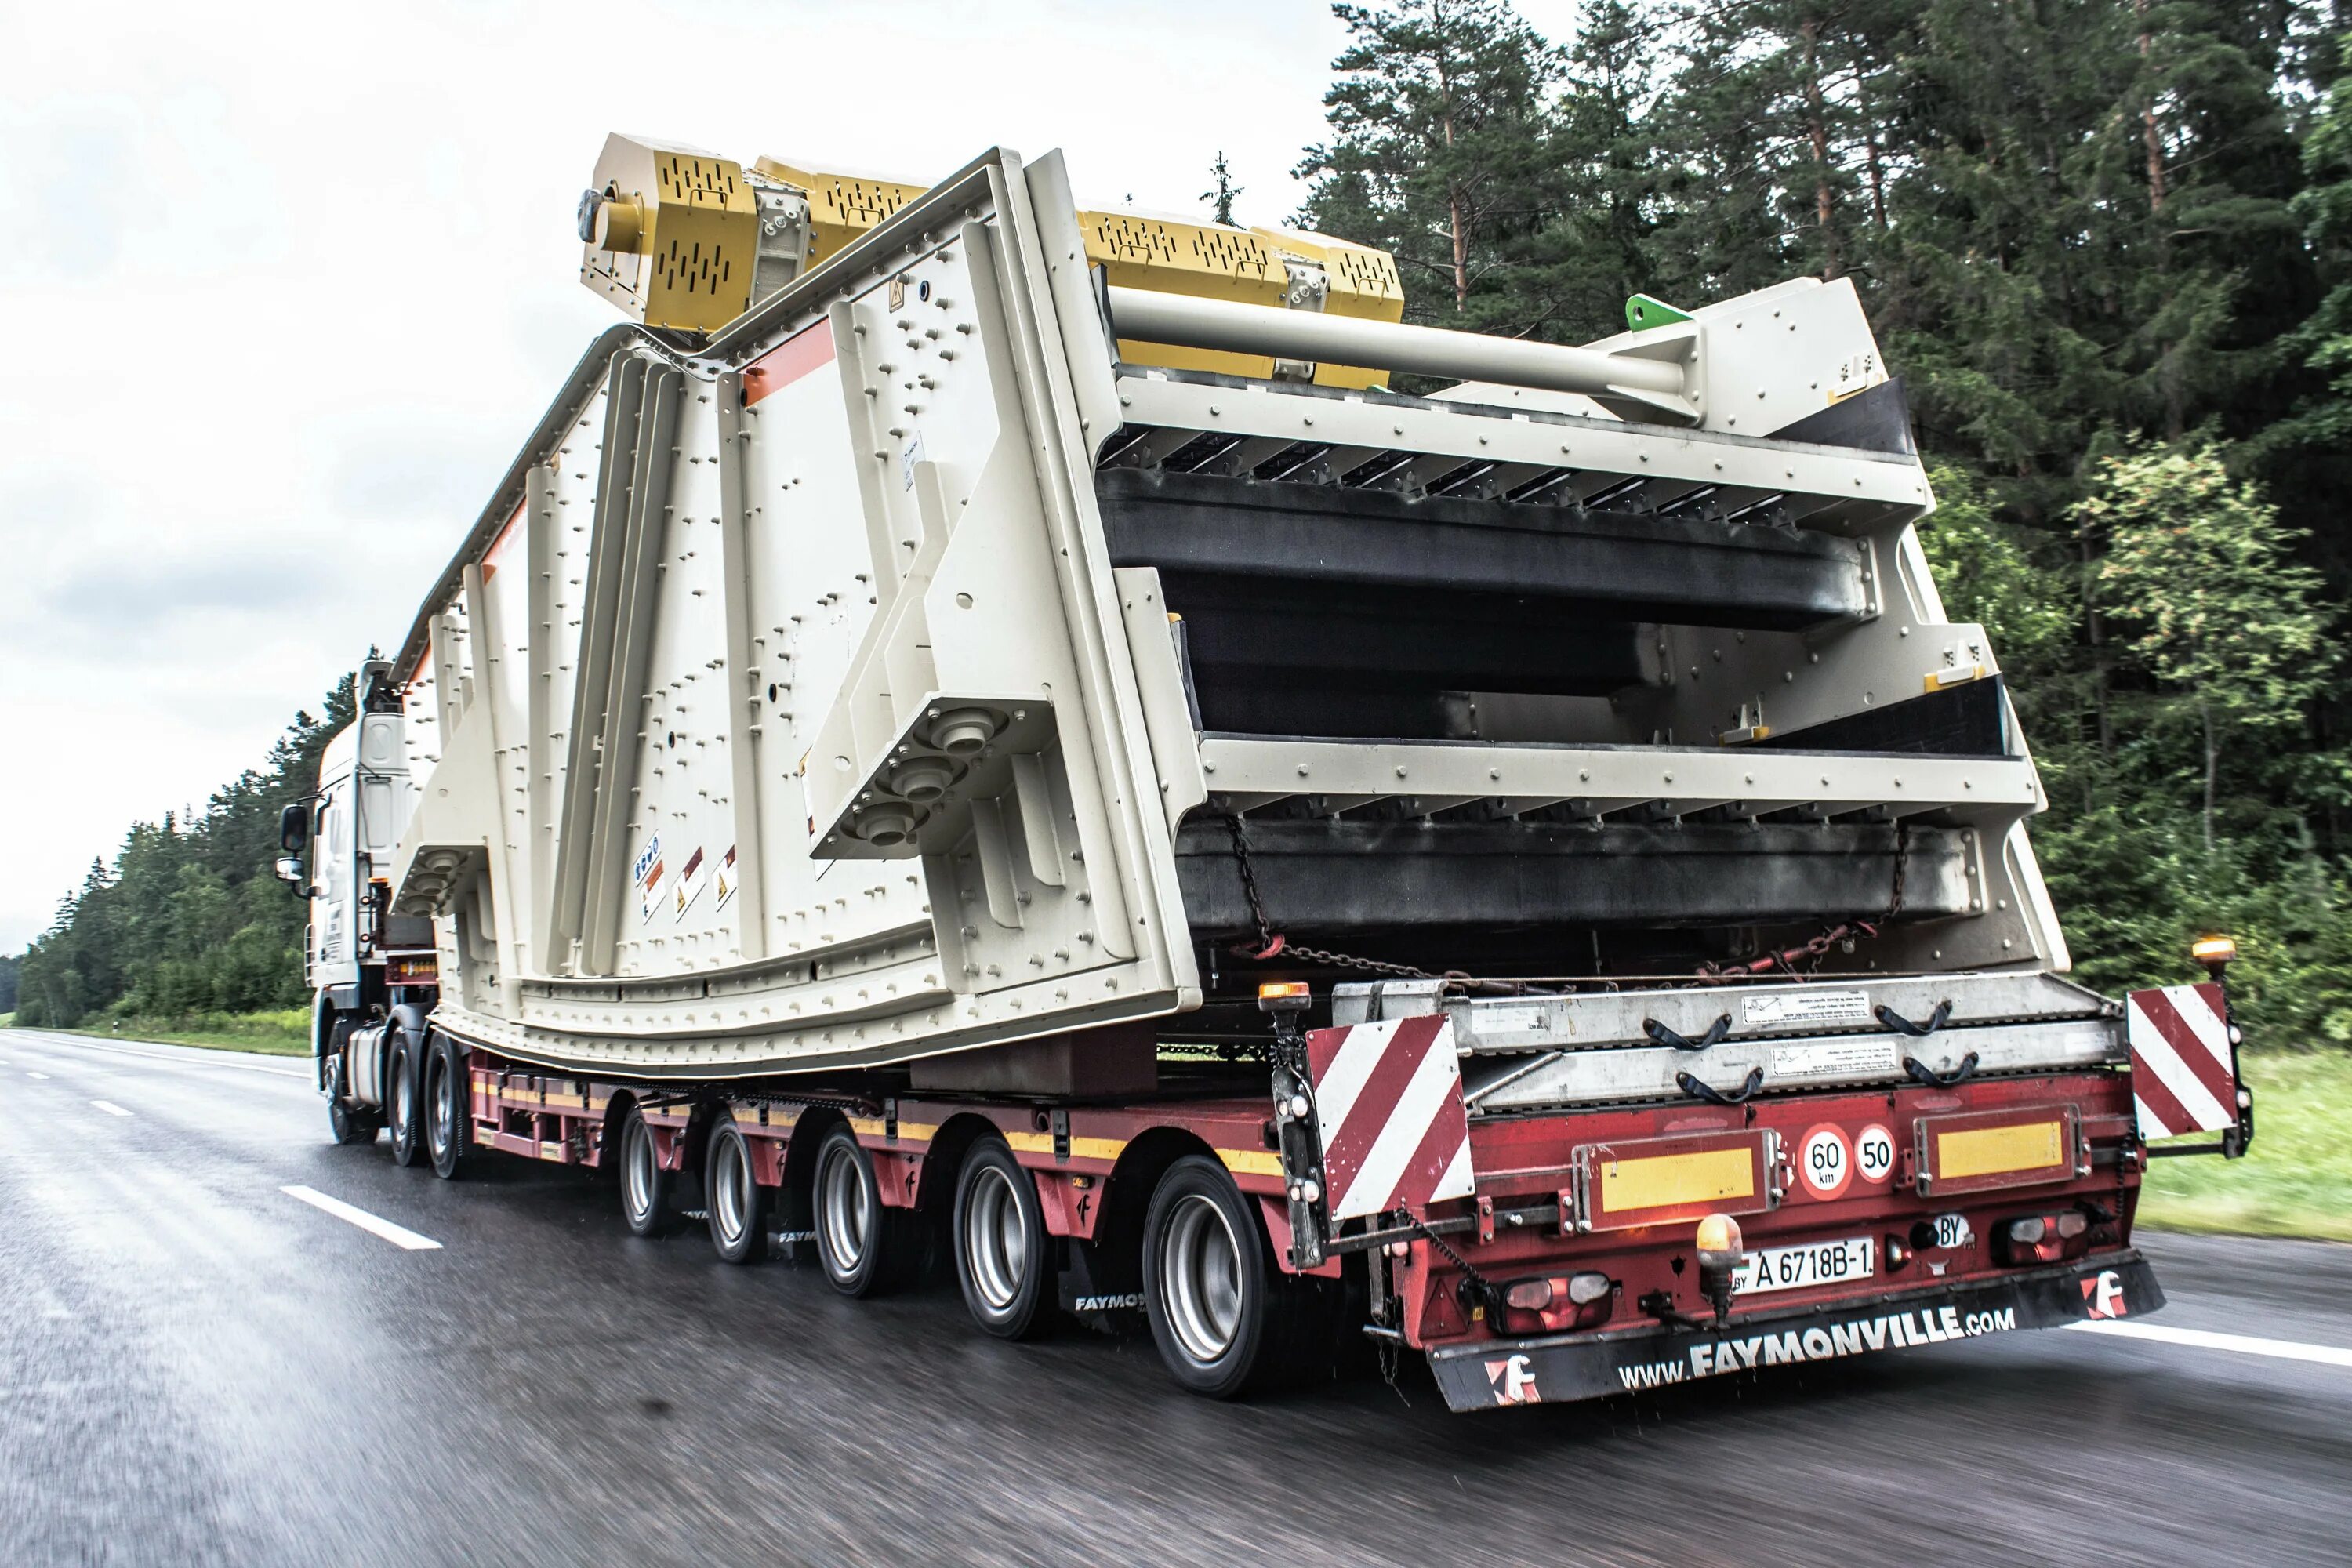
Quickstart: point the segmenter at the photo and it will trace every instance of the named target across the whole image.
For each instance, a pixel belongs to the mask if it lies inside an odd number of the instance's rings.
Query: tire
[[[885,1211],[871,1159],[847,1127],[836,1125],[819,1145],[812,1185],[815,1250],[831,1284],[845,1295],[858,1299],[878,1293],[891,1284],[908,1243],[901,1211]]]
[[[329,1059],[326,1092],[331,1134],[337,1146],[373,1145],[383,1124],[380,1116],[363,1108],[351,1104],[344,1096],[344,1080],[347,1070],[346,1059],[339,1053]]]
[[[460,1174],[470,1131],[466,1052],[447,1037],[430,1036],[423,1058],[423,1090],[420,1100],[427,1153],[436,1177],[453,1181]]]
[[[972,1144],[961,1171],[954,1197],[951,1238],[958,1278],[973,1321],[989,1334],[1008,1340],[1021,1340],[1034,1333],[1043,1321],[1052,1253],[1034,1180],[1001,1137],[986,1136]]]
[[[1262,1381],[1279,1360],[1279,1350],[1297,1337],[1290,1331],[1295,1305],[1289,1279],[1280,1274],[1255,1209],[1219,1163],[1206,1156],[1190,1155],[1171,1165],[1154,1191],[1144,1223],[1142,1270],[1145,1303],[1154,1340],[1171,1377],[1191,1391],[1218,1399],[1236,1397]]]
[[[663,1168],[658,1163],[654,1137],[638,1107],[632,1104],[625,1116],[619,1139],[619,1184],[624,1218],[632,1233],[640,1237],[656,1237],[667,1233],[676,1224],[675,1173]]]
[[[769,1218],[773,1193],[758,1183],[749,1139],[730,1118],[719,1122],[704,1152],[708,1220],[713,1245],[721,1259],[731,1264],[745,1264],[766,1258],[769,1248]]]
[[[396,1166],[414,1167],[422,1156],[425,1143],[419,1101],[418,1052],[404,1038],[392,1056],[386,1079],[387,1125],[391,1132],[392,1155]]]

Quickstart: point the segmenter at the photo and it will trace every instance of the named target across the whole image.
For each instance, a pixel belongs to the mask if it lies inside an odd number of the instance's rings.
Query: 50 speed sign
[[[1855,1148],[1857,1174],[1864,1183],[1876,1184],[1887,1181],[1894,1172],[1896,1156],[1895,1145],[1888,1129],[1883,1125],[1874,1123],[1864,1128],[1856,1140]]]

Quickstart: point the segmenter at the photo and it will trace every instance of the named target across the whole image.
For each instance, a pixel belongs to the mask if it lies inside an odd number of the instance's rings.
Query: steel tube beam
[[[1593,350],[1110,286],[1106,290],[1116,336],[1128,341],[1335,363],[1593,395],[1626,391],[1684,399],[1685,387],[1682,367],[1673,363],[1604,353]]]

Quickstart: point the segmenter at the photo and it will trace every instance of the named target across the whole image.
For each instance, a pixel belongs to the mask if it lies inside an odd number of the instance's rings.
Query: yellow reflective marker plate
[[[1738,1146],[1696,1152],[1600,1162],[1601,1208],[1612,1213],[1753,1196],[1755,1157],[1749,1147]]]
[[[2055,1167],[2067,1164],[2063,1121],[2041,1121],[1937,1132],[1936,1176],[1943,1181]]]

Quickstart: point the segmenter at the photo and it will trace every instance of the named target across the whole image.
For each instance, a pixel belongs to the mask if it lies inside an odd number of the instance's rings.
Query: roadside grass
[[[305,1057],[310,1054],[310,1011],[308,1007],[241,1014],[205,1013],[176,1017],[131,1016],[109,1020],[104,1026],[88,1026],[58,1032],[104,1039],[139,1040],[274,1055]]]
[[[2256,1134],[2248,1155],[2235,1162],[2211,1157],[2160,1159],[2149,1163],[2138,1211],[2139,1223],[2157,1229],[2352,1240],[2352,1051],[2323,1048],[2313,1052],[2245,1052],[2240,1066],[2254,1093]]]

